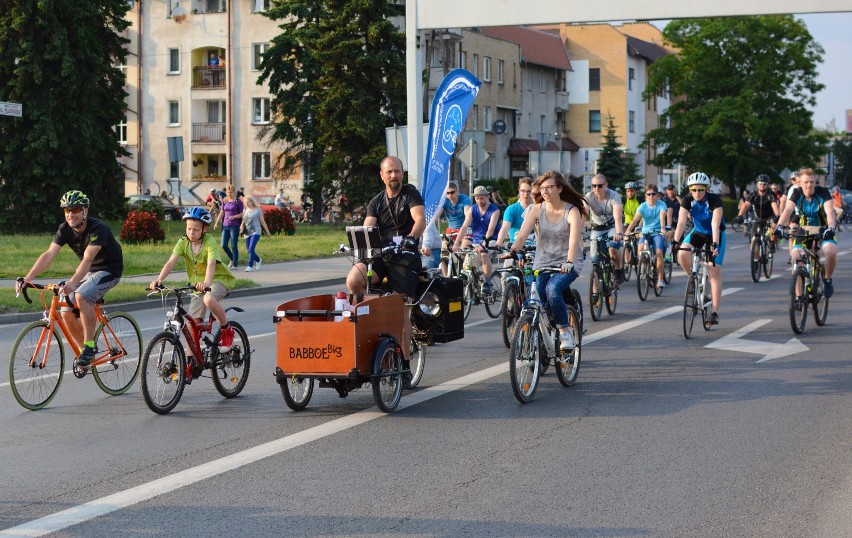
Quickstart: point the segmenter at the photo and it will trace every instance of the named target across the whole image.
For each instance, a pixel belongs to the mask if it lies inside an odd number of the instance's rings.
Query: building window
[[[590,110],[589,113],[589,132],[601,132],[601,119],[600,110]]]
[[[567,72],[563,70],[557,70],[555,73],[555,83],[557,92],[566,93],[567,91]]]
[[[252,58],[251,69],[256,71],[261,69],[263,60],[262,55],[267,51],[269,47],[269,43],[256,43],[252,45]]]
[[[169,180],[170,179],[180,180],[180,162],[170,162]]]
[[[473,105],[472,124],[470,128],[474,130],[478,129],[479,119],[479,106],[477,105]]]
[[[589,68],[589,91],[600,91],[600,68]]]
[[[631,133],[635,133],[635,112],[633,111],[629,111],[629,132]]]
[[[270,122],[270,98],[253,98],[253,124],[266,124]]]
[[[479,56],[478,54],[473,54],[473,58],[472,73],[474,76],[478,78],[479,74],[478,72]]]
[[[120,122],[114,128],[117,138],[118,142],[122,145],[127,145],[127,119],[125,115]]]
[[[502,60],[498,60],[498,72],[497,77],[498,84],[504,84],[504,61]]]
[[[466,63],[467,53],[464,51],[460,50],[459,53],[459,68],[464,69],[466,69],[467,61]]]
[[[180,110],[179,101],[168,101],[168,126],[180,126]]]
[[[635,74],[635,69],[633,68],[628,68],[628,87],[629,91],[634,89]]]
[[[255,13],[269,10],[270,6],[270,0],[253,0],[253,11]]]
[[[492,110],[490,106],[484,106],[484,124],[483,129],[490,131],[492,128],[493,121],[492,120]]]
[[[546,91],[545,90],[545,75],[543,70],[539,70],[539,90],[542,92]]]
[[[486,83],[491,81],[491,58],[487,56],[483,58],[483,79]]]
[[[168,59],[169,63],[168,68],[168,74],[180,74],[180,50],[175,48],[169,48],[168,51]]]
[[[271,160],[270,153],[253,153],[252,156],[253,169],[252,174],[252,178],[256,180],[259,179],[269,179],[271,175]]]

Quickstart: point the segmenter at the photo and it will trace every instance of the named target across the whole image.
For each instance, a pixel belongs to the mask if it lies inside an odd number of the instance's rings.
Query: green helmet
[[[88,196],[78,190],[72,190],[65,193],[60,200],[60,208],[79,207],[89,207],[90,203]]]

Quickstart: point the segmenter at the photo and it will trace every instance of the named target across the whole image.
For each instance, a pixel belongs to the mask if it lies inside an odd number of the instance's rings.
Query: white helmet
[[[701,172],[695,172],[690,175],[687,180],[687,186],[697,185],[710,186],[710,179],[705,173]]]

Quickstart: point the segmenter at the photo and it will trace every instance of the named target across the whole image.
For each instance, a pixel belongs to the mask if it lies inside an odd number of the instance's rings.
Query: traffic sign
[[[22,104],[18,103],[8,102],[0,102],[0,115],[14,116],[18,117],[22,117]]]
[[[468,168],[477,169],[489,158],[489,154],[473,138],[459,151],[456,157]]]

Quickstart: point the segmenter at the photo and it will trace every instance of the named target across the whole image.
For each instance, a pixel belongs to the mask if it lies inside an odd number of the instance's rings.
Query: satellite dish
[[[178,5],[177,7],[173,9],[171,16],[173,21],[179,24],[185,21],[189,12],[186,9]]]
[[[492,128],[492,132],[496,134],[502,134],[506,132],[506,123],[502,120],[497,120],[493,123]]]

